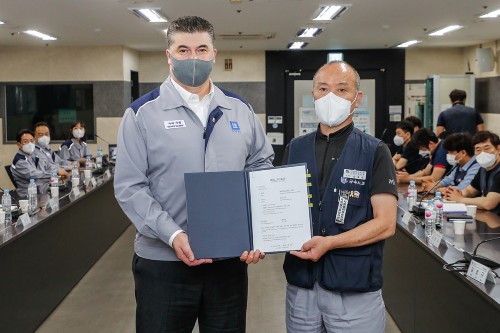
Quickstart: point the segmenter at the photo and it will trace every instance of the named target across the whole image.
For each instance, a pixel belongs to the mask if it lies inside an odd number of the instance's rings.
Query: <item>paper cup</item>
[[[473,217],[477,216],[476,215],[477,210],[477,206],[475,205],[468,205],[466,206],[467,214]]]
[[[22,212],[23,213],[29,212],[28,211],[28,200],[19,200],[19,205]]]
[[[84,175],[85,179],[90,179],[92,175],[92,170],[89,170],[85,169],[84,171]]]
[[[464,220],[454,220],[453,223],[454,227],[454,231],[455,235],[462,235],[464,234],[466,221]]]
[[[51,187],[50,189],[52,199],[53,198],[59,197],[59,187]]]

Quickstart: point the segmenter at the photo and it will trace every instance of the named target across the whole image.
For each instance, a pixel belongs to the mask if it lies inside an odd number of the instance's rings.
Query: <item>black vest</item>
[[[311,179],[313,233],[317,236],[336,235],[354,228],[373,218],[373,211],[370,199],[373,167],[376,150],[380,141],[354,128],[348,139],[332,172],[322,200],[320,202],[315,153],[315,132],[292,140],[289,146],[288,164],[301,163],[307,163]],[[382,278],[383,240],[373,244],[351,248],[335,249],[328,252],[316,263],[308,260],[303,260],[289,254],[285,256],[284,269],[288,283],[305,288],[312,288],[316,280],[325,289],[342,292],[365,292],[379,290],[382,286]],[[341,221],[342,214],[337,213],[340,197],[348,198],[348,202],[342,224],[335,221]]]
[[[481,167],[479,171],[480,177],[480,190],[482,194],[482,196],[486,196],[489,193],[494,182],[495,177],[500,171],[500,162],[494,169],[490,171],[490,172],[488,176],[487,173],[486,169],[482,168]],[[500,204],[491,211],[497,214],[500,214]]]

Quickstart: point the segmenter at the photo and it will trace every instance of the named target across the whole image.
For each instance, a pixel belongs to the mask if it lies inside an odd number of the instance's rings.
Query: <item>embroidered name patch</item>
[[[343,177],[352,179],[365,180],[366,180],[366,171],[346,169],[344,169]]]
[[[184,120],[173,120],[169,121],[164,121],[164,123],[165,129],[169,130],[170,129],[181,128],[186,127],[186,125]]]

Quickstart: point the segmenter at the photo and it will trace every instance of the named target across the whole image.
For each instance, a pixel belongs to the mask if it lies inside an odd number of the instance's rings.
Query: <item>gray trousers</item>
[[[306,289],[287,284],[286,301],[286,324],[288,333],[331,333],[335,332],[364,333],[384,333],[385,329],[385,306],[382,297],[381,290],[373,292],[361,293],[342,293],[325,290],[316,283],[312,289]]]

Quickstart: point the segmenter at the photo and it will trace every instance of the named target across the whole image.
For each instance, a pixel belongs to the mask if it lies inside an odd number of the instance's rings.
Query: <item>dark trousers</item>
[[[236,333],[245,332],[248,285],[247,270],[247,265],[239,260],[239,258],[215,261],[211,264],[206,264],[194,267],[189,267],[181,262],[158,261],[141,258],[135,254],[133,259],[132,268],[135,282],[136,310],[136,332],[141,333],[167,332],[172,333],[191,333],[198,318],[200,333],[216,333],[227,332]]]

